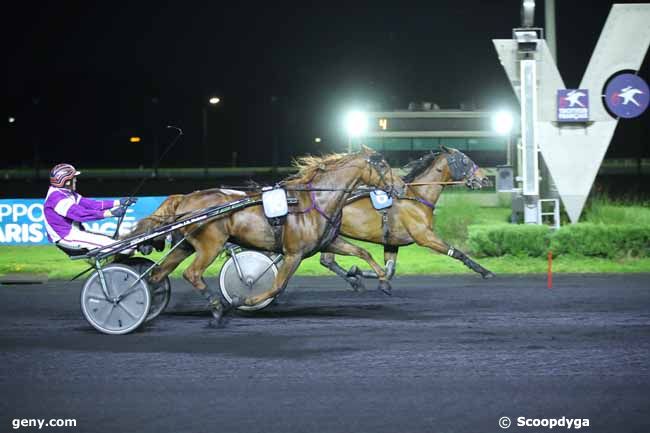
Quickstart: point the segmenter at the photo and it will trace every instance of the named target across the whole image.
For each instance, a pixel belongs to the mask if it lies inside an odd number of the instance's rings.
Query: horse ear
[[[446,153],[451,153],[451,150],[444,145],[441,144],[440,147],[441,151],[445,152]]]
[[[375,153],[375,151],[369,147],[364,144],[361,144],[361,150],[364,154],[369,155]]]

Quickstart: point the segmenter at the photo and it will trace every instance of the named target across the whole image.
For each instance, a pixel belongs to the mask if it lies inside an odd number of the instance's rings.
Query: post
[[[160,125],[158,106],[159,101],[157,97],[152,97],[150,103],[151,101],[151,112],[149,120],[149,125],[151,133],[153,149],[153,167],[154,169],[153,174],[154,178],[158,176],[158,166],[157,162],[159,158],[159,140],[158,129]]]
[[[274,172],[278,170],[280,155],[280,143],[279,130],[282,124],[283,116],[281,116],[279,111],[281,108],[278,96],[271,96],[270,101],[272,125],[273,134],[272,137],[272,150],[271,159],[272,169]]]
[[[506,150],[507,150],[506,160],[507,160],[506,164],[514,168],[513,161],[513,152],[514,154],[512,147],[512,134],[510,131],[507,136],[507,146]],[[514,173],[516,173],[516,170],[513,170]]]
[[[547,257],[548,261],[547,282],[547,289],[551,289],[553,284],[552,277],[552,262],[553,256],[552,251],[549,250],[548,253]]]
[[[40,100],[37,96],[32,99],[32,133],[31,135],[33,147],[33,158],[34,178],[37,182],[39,178],[40,162],[40,146],[42,121],[41,112],[39,105]]]
[[[202,107],[202,140],[203,156],[204,172],[204,176],[207,176],[208,172],[208,143],[207,138],[208,134],[207,115],[207,109],[204,104]]]
[[[521,105],[522,133],[522,167],[524,206],[524,224],[537,224],[539,191],[538,150],[536,129],[537,111],[537,70],[536,59],[525,59],[520,61],[521,93],[520,101]]]
[[[544,0],[545,10],[545,39],[552,57],[557,63],[556,23],[556,13],[555,0]],[[547,199],[554,198],[559,198],[559,193],[547,165],[543,158],[540,162],[542,178],[542,197]]]
[[[556,31],[556,19],[555,0],[544,0],[545,10],[545,36],[547,44],[552,57],[557,63],[557,58]]]

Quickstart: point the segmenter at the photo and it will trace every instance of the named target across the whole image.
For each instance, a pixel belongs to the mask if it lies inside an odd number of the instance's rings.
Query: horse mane
[[[411,170],[406,174],[402,178],[406,183],[414,181],[415,178],[421,174],[430,167],[431,163],[442,153],[440,152],[429,152],[423,156],[418,159],[412,161],[401,167],[405,170]]]
[[[309,155],[297,158],[293,160],[293,166],[298,169],[298,172],[290,176],[285,180],[294,183],[307,183],[311,181],[318,172],[330,170],[336,168],[353,159],[360,155],[357,153],[349,154],[347,153],[333,153],[320,156]]]

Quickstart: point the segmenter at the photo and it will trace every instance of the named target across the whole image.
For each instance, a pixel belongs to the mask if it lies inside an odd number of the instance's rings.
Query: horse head
[[[390,166],[384,158],[382,154],[377,152],[366,146],[362,146],[362,150],[357,153],[359,159],[363,160],[365,164],[362,169],[361,174],[361,180],[365,185],[374,186],[387,190],[392,190],[394,186],[393,172]]]
[[[447,168],[449,172],[449,176],[452,181],[461,181],[465,182],[466,186],[471,189],[480,189],[484,187],[490,187],[492,183],[487,176],[484,169],[480,168],[477,164],[461,151],[441,145],[440,148],[445,159]]]

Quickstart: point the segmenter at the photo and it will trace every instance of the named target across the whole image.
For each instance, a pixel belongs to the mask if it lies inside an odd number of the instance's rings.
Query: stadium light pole
[[[221,101],[219,97],[213,96],[208,99],[208,105],[202,103],[202,141],[203,153],[204,171],[204,175],[207,176],[208,172],[208,112],[208,108],[218,105]]]
[[[352,152],[352,138],[361,136],[367,130],[368,124],[367,116],[364,112],[358,111],[351,111],[346,114],[345,120],[345,129],[347,133],[348,137],[348,153]]]

